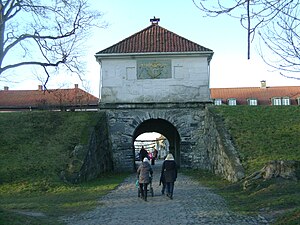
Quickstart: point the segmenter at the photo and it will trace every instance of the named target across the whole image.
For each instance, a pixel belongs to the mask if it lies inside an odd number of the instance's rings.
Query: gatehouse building
[[[118,170],[125,170],[134,168],[134,160],[135,156],[134,141],[139,135],[148,132],[156,132],[162,134],[169,142],[169,150],[175,157],[176,161],[180,167],[186,167],[209,168],[210,166],[205,133],[207,129],[206,118],[206,106],[212,103],[209,90],[210,70],[210,62],[213,56],[213,51],[164,28],[159,25],[159,19],[154,17],[148,27],[103,50],[97,52],[95,56],[100,65],[100,97],[99,108],[106,111],[113,155],[114,168]]]

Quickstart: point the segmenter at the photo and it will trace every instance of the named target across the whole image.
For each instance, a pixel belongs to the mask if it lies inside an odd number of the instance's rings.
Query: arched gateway
[[[114,166],[115,170],[134,169],[133,143],[137,136],[146,132],[157,132],[163,134],[170,142],[170,151],[174,154],[176,162],[182,167],[205,167],[207,155],[207,149],[204,136],[205,128],[205,106],[210,103],[209,82],[209,66],[213,51],[186,39],[158,25],[158,19],[154,18],[150,26],[110,47],[96,53],[96,58],[101,67],[100,82],[100,110],[105,110],[108,118],[110,138],[113,154]]]
[[[146,120],[139,125],[135,130],[133,137],[133,139],[135,139],[141,134],[148,132],[156,132],[161,134],[165,137],[166,137],[169,143],[169,152],[173,154],[177,160],[178,165],[180,165],[180,160],[179,162],[180,156],[180,136],[178,132],[176,127],[171,123],[165,119],[157,118],[152,118]]]

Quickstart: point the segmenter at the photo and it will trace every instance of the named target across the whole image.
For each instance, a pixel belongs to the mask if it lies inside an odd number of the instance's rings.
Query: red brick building
[[[39,85],[37,90],[11,90],[10,91],[8,87],[4,87],[4,90],[0,90],[0,111],[8,111],[31,110],[94,110],[98,110],[98,104],[99,100],[98,98],[79,88],[77,84],[75,84],[74,88],[66,89],[51,89],[43,90],[42,85]]]
[[[300,86],[279,86],[269,87],[266,85],[266,81],[261,81],[261,87],[252,87],[230,88],[210,88],[211,94],[211,98],[214,102],[215,105],[300,105]]]

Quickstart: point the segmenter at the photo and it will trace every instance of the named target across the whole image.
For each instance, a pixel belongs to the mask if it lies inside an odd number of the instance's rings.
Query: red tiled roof
[[[84,91],[77,87],[71,89],[50,89],[45,91],[41,90],[0,90],[0,109],[14,109],[43,108],[48,107],[52,108],[67,107],[72,107],[97,106],[98,104],[98,98]]]
[[[243,105],[247,104],[247,99],[252,98],[257,99],[259,105],[271,105],[271,99],[275,97],[288,97],[292,100],[291,104],[295,104],[298,97],[300,97],[300,86],[277,86],[273,87],[255,87],[233,88],[210,88],[211,94],[211,99],[222,99],[222,103],[226,103],[227,99],[232,98],[236,99],[237,104]]]
[[[213,51],[178,35],[166,29],[161,27],[157,24],[154,23],[148,27],[136,33],[112,46],[100,51],[96,54],[133,53],[143,53],[166,52],[164,53],[171,52],[208,52],[212,54]]]

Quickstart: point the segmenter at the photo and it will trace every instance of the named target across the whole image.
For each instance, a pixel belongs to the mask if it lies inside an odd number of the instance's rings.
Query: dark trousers
[[[151,165],[155,165],[155,158],[152,158],[151,161]]]
[[[139,185],[141,196],[142,198],[147,199],[147,191],[148,183],[139,183]]]
[[[174,182],[166,182],[167,194],[169,194],[172,198],[173,194],[174,186]]]
[[[166,185],[166,183],[164,182],[162,182],[162,191],[161,191],[163,195],[165,193]]]

